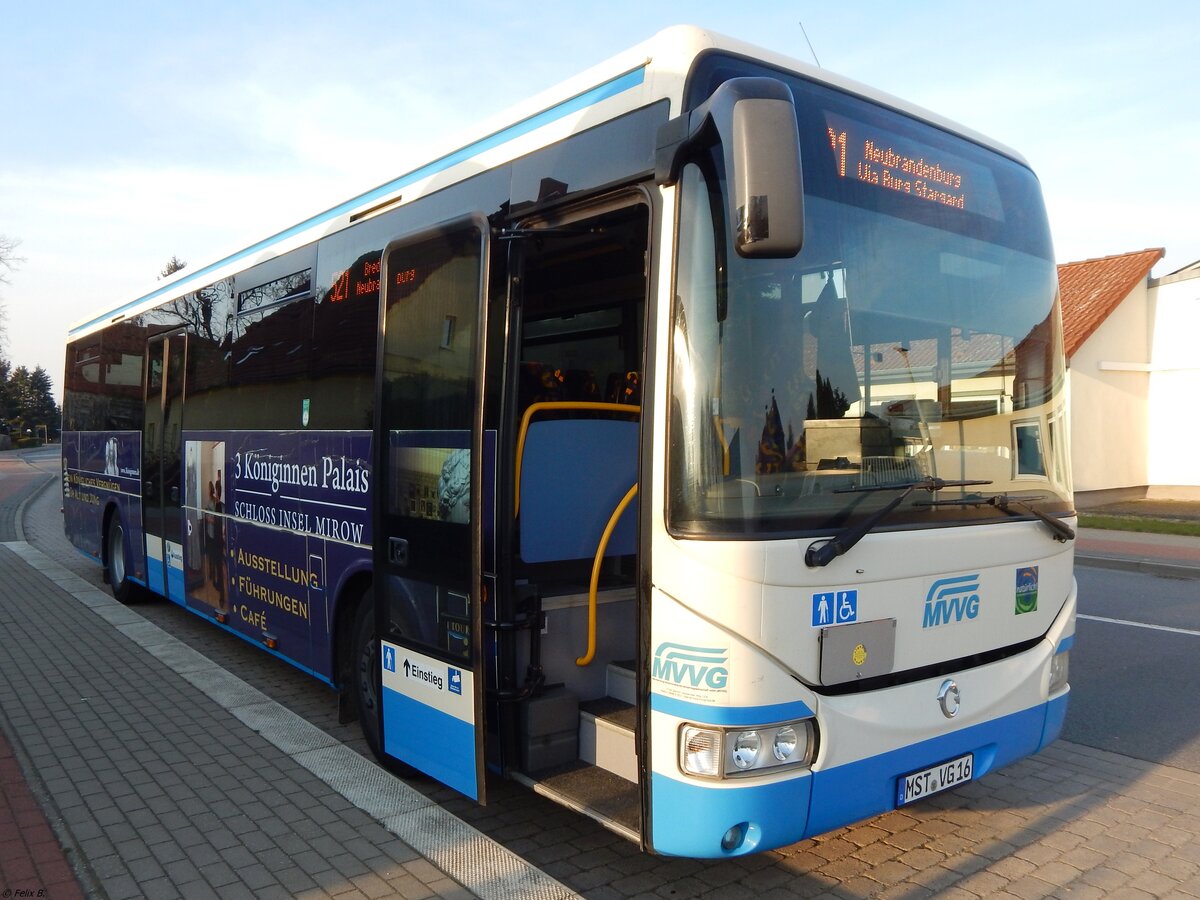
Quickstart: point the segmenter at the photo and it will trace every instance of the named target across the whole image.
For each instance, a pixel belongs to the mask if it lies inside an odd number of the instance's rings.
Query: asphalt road
[[[9,541],[17,538],[17,514],[25,503],[32,497],[49,478],[57,477],[60,470],[60,453],[57,445],[25,451],[12,451],[0,453],[0,540]]]
[[[1200,773],[1200,704],[1197,700],[1197,686],[1200,682],[1200,581],[1162,578],[1143,574],[1077,566],[1076,575],[1079,586],[1079,614],[1076,643],[1072,653],[1070,676],[1072,698],[1063,739],[1157,763],[1162,763]]]

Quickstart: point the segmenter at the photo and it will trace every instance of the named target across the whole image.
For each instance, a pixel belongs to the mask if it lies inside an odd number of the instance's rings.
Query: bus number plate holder
[[[973,753],[969,753],[962,756],[902,777],[897,781],[897,808],[905,805],[952,788],[972,780],[974,767]]]
[[[896,622],[895,618],[889,618],[827,627],[820,630],[820,682],[825,685],[839,684],[887,674],[892,671],[894,661]]]

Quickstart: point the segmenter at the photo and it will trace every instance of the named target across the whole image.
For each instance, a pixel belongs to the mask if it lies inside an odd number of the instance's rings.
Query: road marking
[[[1200,630],[1188,629],[1144,623],[1091,615],[1078,614],[1075,618],[1112,624],[1124,625],[1148,629],[1196,636],[1200,637]]]

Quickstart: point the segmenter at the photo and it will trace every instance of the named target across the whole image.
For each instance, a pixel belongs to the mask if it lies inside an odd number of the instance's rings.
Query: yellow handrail
[[[641,410],[640,405],[633,405],[591,401],[544,401],[531,404],[525,411],[521,423],[516,447],[514,516],[519,515],[521,477],[524,446],[530,421],[536,413],[550,410],[573,411],[598,411],[640,415]]]
[[[589,587],[588,626],[588,645],[585,655],[576,659],[576,665],[580,667],[587,666],[593,661],[596,650],[596,623],[598,583],[600,568],[608,542],[620,517],[638,491],[638,484],[635,483],[617,505],[606,526],[600,540],[594,560]]]

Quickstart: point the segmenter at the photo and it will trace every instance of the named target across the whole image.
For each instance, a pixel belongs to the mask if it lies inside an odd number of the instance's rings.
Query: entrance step
[[[579,755],[581,760],[605,770],[635,784],[638,780],[638,774],[634,732],[636,721],[636,711],[633,705],[611,697],[607,697],[580,703]]]
[[[598,767],[576,761],[569,764],[531,775],[514,773],[513,778],[536,792],[589,817],[616,833],[635,842],[639,841],[640,825],[640,800],[637,785]]]
[[[614,698],[630,705],[636,705],[636,678],[634,670],[634,660],[617,660],[609,663],[606,670],[606,693],[608,697]]]

